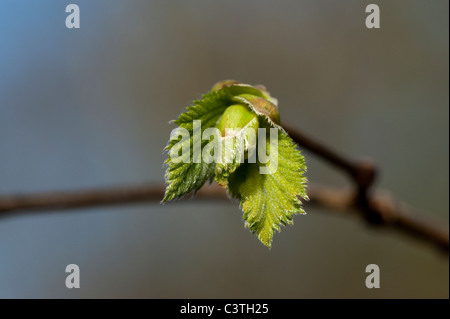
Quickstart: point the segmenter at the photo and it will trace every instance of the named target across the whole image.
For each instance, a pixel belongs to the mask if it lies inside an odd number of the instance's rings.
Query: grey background
[[[377,186],[389,189],[405,201],[428,213],[428,217],[448,225],[449,187],[448,1],[376,1],[381,10],[381,30],[367,30],[364,23],[366,1],[75,1],[81,8],[81,30],[65,29],[65,1],[16,1],[0,0],[0,195],[163,181],[163,150],[172,128],[168,123],[217,81],[230,78],[253,84],[263,83],[279,101],[281,117],[343,153],[356,158],[374,158],[382,170]],[[449,298],[448,258],[422,243],[390,232],[373,230],[360,221],[342,218],[326,210],[308,209],[308,215],[295,217],[295,225],[276,234],[271,252],[243,227],[242,214],[235,203],[202,203],[194,200],[161,206],[156,203],[12,217],[0,219],[0,298],[98,297],[177,298]],[[305,151],[309,181],[345,187],[349,182],[339,173]],[[66,264],[77,263],[81,270],[81,289],[67,289],[64,284]],[[381,267],[381,289],[366,289],[364,268],[371,262]]]

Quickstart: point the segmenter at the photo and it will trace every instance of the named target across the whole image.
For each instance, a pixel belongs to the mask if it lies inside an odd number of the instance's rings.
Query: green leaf
[[[240,200],[240,205],[243,211],[243,218],[245,222],[245,227],[249,228],[251,232],[256,234],[263,244],[270,248],[275,230],[280,231],[280,225],[293,224],[293,215],[297,213],[304,214],[299,198],[308,199],[305,189],[306,178],[302,175],[306,169],[303,157],[290,137],[285,132],[278,130],[278,152],[270,148],[270,139],[266,141],[268,151],[270,151],[268,164],[264,164],[260,162],[254,164],[250,163],[243,164],[230,176],[228,181],[229,193],[234,197]],[[260,174],[260,168],[265,166],[275,172],[271,174]],[[276,168],[276,159],[279,163]]]
[[[215,83],[210,93],[204,95],[174,121],[179,127],[172,133],[167,149],[169,156],[165,163],[167,167],[165,176],[167,185],[163,202],[177,199],[200,189],[207,181],[211,182],[215,179],[221,186],[225,187],[232,196],[240,200],[245,226],[255,233],[263,244],[270,248],[275,230],[280,231],[280,225],[292,224],[294,215],[298,213],[304,214],[299,198],[308,199],[305,189],[306,179],[303,175],[306,169],[303,157],[292,140],[281,126],[277,99],[273,98],[263,86],[254,86],[231,80]],[[266,136],[258,135],[257,128],[266,128]],[[266,154],[258,147],[260,143],[266,146]],[[270,140],[273,132],[277,133],[277,138]],[[210,136],[210,140],[202,140],[203,135]],[[211,127],[216,130],[203,132]]]
[[[163,200],[163,202],[181,198],[192,191],[196,192],[202,187],[205,182],[210,181],[214,178],[215,162],[207,164],[200,158],[198,159],[199,163],[195,163],[193,155],[194,153],[193,141],[194,135],[194,120],[201,120],[200,140],[202,149],[209,142],[205,140],[201,140],[201,135],[206,128],[213,127],[228,106],[234,103],[232,100],[232,96],[227,87],[222,89],[205,94],[201,100],[194,101],[194,105],[187,108],[187,111],[181,114],[177,120],[172,121],[182,129],[186,129],[189,134],[190,154],[190,159],[188,163],[181,162],[175,163],[172,158],[170,151],[181,139],[180,137],[171,139],[165,149],[170,153],[165,163],[168,165],[165,176],[167,186]]]

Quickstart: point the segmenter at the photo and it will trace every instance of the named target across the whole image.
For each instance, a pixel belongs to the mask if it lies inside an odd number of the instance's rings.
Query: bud
[[[280,118],[278,110],[276,105],[265,98],[249,94],[242,94],[235,97],[235,99],[240,100],[247,104],[258,114],[263,115],[271,120],[274,124],[280,125]]]
[[[241,129],[246,128],[247,124],[251,122],[249,128],[257,129],[259,125],[259,122],[256,114],[251,111],[247,106],[239,104],[235,104],[228,107],[223,114],[219,120],[217,126],[223,137],[234,135],[236,135]],[[256,120],[252,122],[255,118]]]
[[[226,88],[231,95],[234,102],[247,106],[252,111],[258,115],[263,116],[275,127],[282,129],[280,125],[280,118],[277,104],[279,104],[277,100],[271,96],[264,86],[260,85],[253,86],[248,84],[246,84],[233,80],[225,80],[217,83],[213,86],[212,91],[217,91]]]
[[[224,151],[224,158],[231,158],[237,154],[240,154],[239,147],[242,147],[244,158],[248,158],[252,156],[256,150],[257,144],[257,139],[259,123],[258,116],[246,106],[241,104],[234,104],[227,108],[218,122],[216,126],[224,139],[224,143],[232,143],[230,144],[225,144]],[[238,147],[238,151],[236,151],[236,147]],[[230,141],[231,138],[234,141]]]
[[[212,87],[212,91],[216,91],[228,86],[230,86],[236,84],[240,84],[240,82],[235,80],[225,80],[223,81],[218,82]]]

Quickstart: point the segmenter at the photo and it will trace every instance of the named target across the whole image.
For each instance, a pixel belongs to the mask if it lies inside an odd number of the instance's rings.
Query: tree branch
[[[307,189],[310,200],[306,205],[316,205],[327,208],[333,211],[350,213],[363,218],[371,225],[384,226],[432,244],[448,253],[449,243],[449,237],[448,228],[440,227],[424,219],[424,215],[408,205],[398,200],[388,192],[371,189],[376,176],[376,169],[373,163],[366,161],[353,161],[337,153],[298,130],[287,125],[283,126],[296,143],[303,148],[308,150],[347,174],[353,182],[354,190],[339,190],[324,186],[312,185]],[[37,211],[57,211],[106,205],[126,204],[141,202],[158,202],[163,198],[164,190],[164,185],[145,185],[117,188],[109,188],[78,191],[58,192],[35,194],[0,196],[0,216],[14,216],[18,213]],[[202,188],[196,195],[196,199],[207,200],[217,200],[228,199],[225,191],[217,185]]]
[[[356,209],[366,220],[369,224],[379,226],[387,226],[401,231],[430,242],[445,250],[448,254],[449,244],[449,234],[448,229],[440,227],[421,217],[418,211],[405,203],[398,200],[387,191],[370,191],[377,175],[377,170],[373,162],[367,160],[358,162],[351,160],[318,142],[297,129],[295,129],[289,125],[284,124],[283,126],[296,143],[303,148],[308,150],[332,165],[346,173],[354,183],[355,188],[353,197],[348,201],[349,194],[340,194],[347,198],[339,203],[336,199],[336,202],[328,208],[335,209],[341,208],[350,209]],[[332,193],[325,195],[330,198],[333,197]]]

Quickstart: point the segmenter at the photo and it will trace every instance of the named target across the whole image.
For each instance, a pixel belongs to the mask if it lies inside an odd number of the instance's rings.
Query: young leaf
[[[194,149],[193,145],[194,133],[194,120],[201,121],[201,129],[198,133],[202,149],[209,142],[201,139],[203,131],[207,128],[214,127],[216,123],[225,110],[232,102],[232,96],[227,89],[217,91],[213,91],[204,95],[202,100],[194,101],[194,105],[187,108],[187,111],[181,114],[178,119],[173,122],[182,129],[186,129],[189,134],[189,146],[190,158],[186,164],[182,161],[177,163],[173,161],[171,151],[174,146],[181,139],[177,138],[171,139],[165,150],[169,151],[169,156],[165,163],[168,165],[165,176],[167,186],[163,200],[163,202],[181,198],[192,191],[195,192],[201,188],[205,182],[214,178],[215,163],[213,162],[208,164],[204,162],[202,158],[197,158],[197,164],[194,159]]]
[[[282,131],[278,131],[278,151],[272,150],[267,139],[267,149],[270,149],[268,168],[272,168],[277,171],[271,174],[260,174],[259,168],[265,164],[259,163],[255,164],[247,163],[240,166],[230,177],[228,181],[229,192],[234,197],[240,200],[240,205],[244,213],[245,226],[249,228],[252,233],[256,233],[260,241],[270,249],[275,229],[280,231],[280,225],[293,224],[293,215],[297,213],[304,214],[300,201],[297,196],[308,199],[305,189],[306,178],[302,175],[306,169],[303,157],[290,137]],[[278,168],[272,167],[276,160],[278,160]]]

